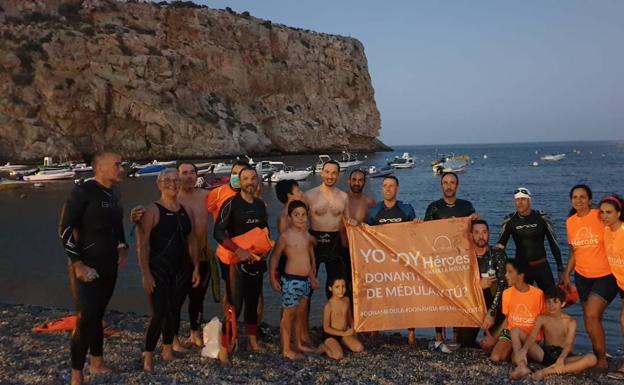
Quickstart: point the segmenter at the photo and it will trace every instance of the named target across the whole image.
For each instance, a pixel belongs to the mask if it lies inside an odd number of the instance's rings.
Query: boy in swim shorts
[[[579,373],[586,369],[594,366],[597,362],[596,356],[592,353],[581,356],[570,356],[573,349],[576,330],[576,320],[562,311],[565,299],[565,294],[561,288],[555,286],[546,291],[546,313],[539,316],[533,329],[528,337],[521,336],[516,342],[516,335],[513,335],[514,343],[513,361],[518,366],[511,373],[511,379],[519,379],[529,375],[531,371],[527,364],[528,358],[542,364],[544,368],[532,374],[531,379],[540,381],[546,376],[554,374]],[[544,342],[542,346],[536,344],[536,338],[541,332],[544,336]]]
[[[288,213],[291,225],[280,236],[270,256],[270,281],[273,289],[282,293],[282,305],[283,311],[280,326],[280,331],[282,339],[282,354],[289,359],[296,359],[301,358],[300,352],[314,352],[313,347],[307,346],[302,338],[310,293],[311,289],[317,289],[319,286],[316,278],[314,248],[314,239],[308,232],[308,210],[306,204],[299,200],[288,203]],[[279,258],[283,253],[286,257],[286,262],[283,274],[278,279],[277,270]]]

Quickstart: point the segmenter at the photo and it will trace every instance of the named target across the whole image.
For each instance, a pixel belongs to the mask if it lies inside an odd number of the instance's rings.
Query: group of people
[[[152,307],[143,349],[144,371],[154,371],[154,349],[162,336],[162,359],[171,360],[190,345],[202,346],[201,325],[205,294],[211,286],[214,301],[223,300],[224,319],[218,360],[226,365],[237,340],[237,320],[242,310],[249,350],[262,351],[258,326],[264,311],[263,290],[264,273],[268,273],[272,289],[281,292],[281,354],[293,360],[306,353],[323,353],[334,359],[341,359],[347,350],[360,353],[364,348],[353,326],[351,263],[345,227],[419,221],[412,206],[399,200],[399,179],[392,175],[383,178],[379,203],[363,193],[366,182],[365,172],[356,169],[349,174],[347,193],[337,187],[341,166],[330,160],[322,166],[321,185],[303,193],[295,181],[281,181],[274,188],[284,207],[277,219],[278,236],[270,237],[267,206],[261,197],[257,171],[242,160],[233,163],[229,183],[210,191],[194,188],[198,171],[192,163],[182,163],[175,169],[164,170],[156,179],[161,198],[152,204],[131,209],[130,220],[136,224],[137,250],[143,286]],[[545,368],[531,375],[538,379],[548,374],[578,372],[590,367],[607,368],[605,340],[602,318],[605,310],[618,294],[624,299],[624,201],[615,194],[602,198],[597,208],[592,207],[592,190],[586,185],[574,186],[569,194],[573,208],[566,222],[570,254],[565,268],[552,224],[547,214],[533,209],[530,190],[520,187],[514,193],[516,211],[505,218],[501,238],[491,247],[488,222],[481,218],[470,202],[458,198],[459,177],[452,172],[441,175],[442,198],[428,205],[423,221],[460,217],[471,217],[472,233],[487,311],[481,328],[456,328],[453,335],[458,346],[488,349],[492,362],[511,361],[516,365],[510,376],[517,379],[529,375],[528,359],[544,364]],[[86,355],[90,353],[90,373],[110,372],[103,359],[102,318],[115,286],[118,268],[124,265],[127,255],[121,198],[116,186],[123,174],[120,155],[106,151],[93,157],[94,179],[75,187],[64,206],[58,231],[67,252],[70,282],[79,320],[71,339],[72,384],[82,384]],[[562,311],[573,270],[583,309],[585,327],[593,345],[593,353],[582,356],[572,356],[577,322]],[[323,312],[323,342],[315,346],[309,332],[309,310],[313,290],[322,288],[317,276],[322,264],[327,278],[323,286],[327,299]],[[181,307],[188,296],[191,334],[185,343],[179,337]],[[434,349],[451,354],[453,344],[445,343],[445,329],[436,327]],[[552,274],[545,247],[547,239],[558,269],[558,284]],[[515,258],[509,259],[504,250],[511,236],[516,246]],[[217,247],[213,254],[209,241],[210,218]],[[415,343],[414,329],[407,329],[408,344]],[[624,366],[609,376],[624,379]],[[481,330],[486,336],[477,342]],[[221,299],[220,281],[225,289]],[[624,331],[624,314],[620,321]]]

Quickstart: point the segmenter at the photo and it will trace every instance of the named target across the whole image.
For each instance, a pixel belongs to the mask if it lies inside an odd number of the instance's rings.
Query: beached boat
[[[139,168],[131,168],[127,175],[129,177],[134,177],[153,176],[157,175],[168,167],[164,165],[150,165],[145,167]]]
[[[565,158],[566,154],[564,153],[560,153],[562,154],[554,154],[545,155],[541,157],[541,160],[548,161],[559,161]]]
[[[307,179],[313,172],[311,168],[304,170],[296,170],[291,167],[287,166],[282,162],[270,162],[274,170],[269,172],[268,174],[263,174],[263,180],[269,181],[275,183],[284,180],[290,180],[301,181]]]
[[[24,165],[18,165],[12,164],[9,162],[4,165],[0,166],[0,172],[9,172],[19,170],[27,169],[30,166]]]
[[[367,171],[366,176],[368,178],[377,178],[386,176],[390,175],[394,173],[394,169],[391,167],[383,167],[379,169],[378,168],[374,166],[370,166]]]
[[[412,168],[415,166],[414,157],[410,156],[409,153],[405,152],[400,156],[395,156],[391,161],[390,159],[387,163],[390,167],[395,168]]]
[[[23,177],[24,180],[29,182],[38,181],[48,181],[55,180],[70,179],[75,177],[75,172],[68,168],[66,169],[42,170],[32,175],[27,175]]]

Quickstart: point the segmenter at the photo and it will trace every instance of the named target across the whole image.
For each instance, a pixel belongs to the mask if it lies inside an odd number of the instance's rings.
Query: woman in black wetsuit
[[[166,169],[158,175],[157,184],[161,194],[161,199],[148,207],[137,228],[137,249],[142,276],[142,285],[150,298],[151,316],[146,333],[144,353],[144,371],[153,372],[153,352],[162,333],[163,359],[170,360],[174,359],[172,344],[175,331],[175,325],[180,310],[175,292],[180,292],[179,286],[186,286],[188,277],[184,272],[191,259],[193,264],[192,283],[195,288],[200,280],[196,240],[193,235],[191,212],[186,210],[176,199],[180,186],[180,179],[175,169]]]

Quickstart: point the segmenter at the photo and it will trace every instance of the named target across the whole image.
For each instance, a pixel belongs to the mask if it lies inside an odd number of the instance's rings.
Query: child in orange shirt
[[[493,349],[490,358],[493,362],[501,362],[508,361],[513,350],[512,340],[516,340],[515,343],[520,345],[518,350],[531,332],[538,316],[544,312],[544,296],[542,290],[527,284],[525,281],[525,276],[529,265],[524,261],[515,258],[507,261],[506,266],[506,272],[505,276],[509,287],[504,291],[502,297],[502,313],[506,316],[507,328],[503,329],[496,344]],[[537,335],[538,340],[541,339],[541,335]]]

